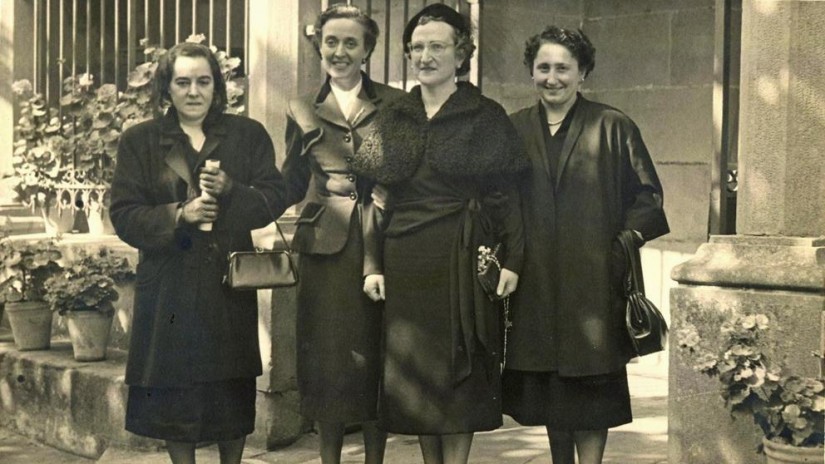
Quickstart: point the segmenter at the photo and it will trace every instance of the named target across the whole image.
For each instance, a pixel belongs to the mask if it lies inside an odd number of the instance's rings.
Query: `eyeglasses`
[[[433,41],[428,43],[418,42],[407,44],[411,55],[421,56],[425,50],[429,50],[429,53],[433,56],[441,56],[449,47],[453,47],[455,45],[449,43]]]

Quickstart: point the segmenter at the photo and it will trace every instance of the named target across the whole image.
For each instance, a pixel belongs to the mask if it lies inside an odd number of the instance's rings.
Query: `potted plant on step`
[[[702,336],[690,322],[678,332],[679,348],[693,357],[695,370],[718,379],[721,385],[720,393],[733,416],[751,416],[765,434],[759,449],[766,454],[766,464],[793,463],[823,463],[825,459],[823,444],[825,437],[825,383],[822,378],[802,377],[786,373],[767,356],[763,336],[770,324],[768,317],[762,314],[750,315],[740,315],[722,324],[719,339],[721,343],[717,349],[710,349],[707,337]]]
[[[19,350],[41,350],[50,348],[52,316],[48,303],[44,301],[46,281],[52,276],[60,272],[63,267],[59,264],[62,254],[54,240],[27,241],[3,239],[0,243],[0,299],[5,305],[15,342]]]
[[[105,359],[114,312],[113,302],[118,300],[119,294],[116,285],[125,283],[135,277],[127,258],[115,255],[109,248],[102,247],[94,252],[79,250],[76,257],[64,271],[53,276],[46,282],[47,291],[46,298],[52,309],[65,318],[74,353],[74,358],[79,361],[97,361]]]

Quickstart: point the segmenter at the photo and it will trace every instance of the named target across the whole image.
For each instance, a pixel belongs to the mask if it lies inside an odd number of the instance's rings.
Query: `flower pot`
[[[75,360],[80,361],[99,361],[105,359],[113,317],[113,311],[94,311],[69,311],[64,314],[66,320]]]
[[[766,464],[821,464],[825,463],[825,450],[820,447],[799,447],[775,442],[763,437],[762,441],[766,457]]]
[[[20,351],[39,350],[49,349],[50,345],[52,318],[52,310],[45,301],[27,301],[25,302],[6,302],[6,309],[15,343]]]
[[[52,235],[62,233],[68,233],[72,232],[75,219],[74,215],[69,207],[61,207],[56,204],[53,203],[37,207],[36,209],[44,223],[47,235]]]

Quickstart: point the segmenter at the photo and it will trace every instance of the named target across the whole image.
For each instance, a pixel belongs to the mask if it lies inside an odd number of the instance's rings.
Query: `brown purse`
[[[290,244],[286,239],[277,220],[273,218],[278,232],[286,248],[269,250],[259,249],[252,251],[237,251],[229,253],[227,270],[222,282],[234,290],[248,290],[267,289],[297,285],[298,275]],[[265,196],[261,194],[269,210],[269,205]]]

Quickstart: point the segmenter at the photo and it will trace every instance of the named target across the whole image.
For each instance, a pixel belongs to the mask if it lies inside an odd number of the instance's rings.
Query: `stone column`
[[[313,23],[320,10],[320,3],[316,0],[249,0],[249,38],[248,115],[264,124],[275,144],[277,165],[282,165],[284,158],[285,104],[291,98],[317,86],[318,64],[310,44],[304,37],[305,25]],[[264,375],[258,378],[258,390],[256,428],[249,441],[254,446],[270,449],[288,444],[299,438],[309,427],[300,414],[296,378],[295,355],[295,288],[258,291],[259,311],[259,334]],[[278,239],[273,225],[253,232],[253,240],[257,246],[269,247]],[[288,217],[284,222],[291,223]]]
[[[678,330],[688,322],[709,334],[717,330],[722,321],[737,313],[764,313],[771,319],[770,342],[775,348],[771,358],[784,361],[784,371],[807,376],[820,375],[820,362],[809,353],[820,350],[823,342],[823,313],[825,302],[825,124],[822,101],[825,97],[825,63],[821,60],[825,38],[825,2],[793,0],[743,0],[739,140],[739,183],[736,236],[714,236],[699,248],[694,258],[674,269],[671,277],[681,285],[671,291],[672,326],[669,401],[669,463],[740,463],[762,462],[755,452],[762,433],[749,417],[732,420],[719,394],[719,382],[692,371],[692,360],[678,349]]]
[[[0,1],[0,82],[4,83],[0,87],[0,176],[12,173],[13,129],[15,119],[14,112],[15,99],[11,89],[11,84],[14,80],[14,37],[15,1]]]

